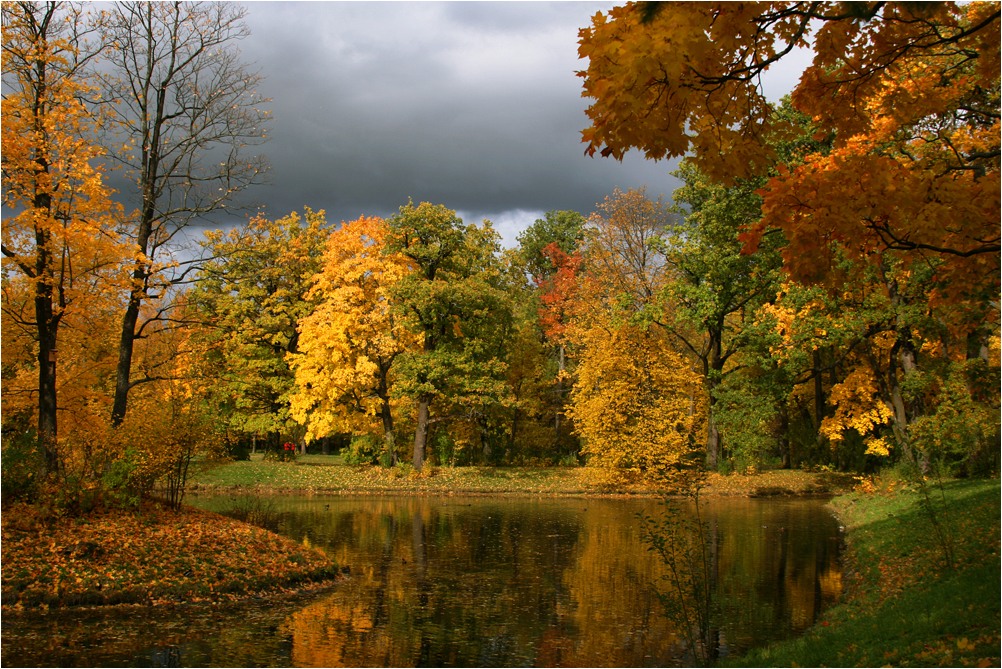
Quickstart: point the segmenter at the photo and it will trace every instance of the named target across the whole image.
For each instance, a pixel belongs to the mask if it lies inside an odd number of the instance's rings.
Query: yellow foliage
[[[390,369],[393,359],[403,351],[417,347],[419,341],[391,312],[391,289],[412,267],[403,256],[384,254],[383,249],[387,226],[381,218],[363,217],[343,225],[330,235],[321,272],[314,277],[307,298],[318,301],[315,310],[300,321],[298,352],[288,357],[295,376],[295,387],[291,399],[291,416],[306,427],[308,439],[320,438],[336,432],[375,434],[381,430],[380,413],[389,399]]]
[[[661,479],[698,443],[705,423],[704,392],[701,378],[670,346],[665,335],[659,330],[625,325],[612,329],[596,326],[576,331],[576,343],[579,353],[579,366],[568,412],[584,442],[583,451],[589,458],[589,465],[644,478]]]
[[[830,402],[836,409],[835,414],[824,418],[821,427],[821,433],[834,443],[842,441],[845,431],[852,429],[865,437],[881,426],[889,424],[893,418],[893,410],[879,396],[876,379],[871,369],[864,365],[859,365],[840,383],[831,388]],[[889,455],[889,448],[883,438],[869,438],[867,442],[867,453],[878,455]]]

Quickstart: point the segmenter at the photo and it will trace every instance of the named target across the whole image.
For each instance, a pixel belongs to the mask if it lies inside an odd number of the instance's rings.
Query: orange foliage
[[[813,47],[814,59],[791,96],[794,106],[812,119],[819,135],[834,138],[831,152],[808,155],[801,165],[780,166],[763,191],[763,219],[747,237],[750,250],[767,228],[782,228],[789,242],[784,252],[788,270],[798,279],[825,280],[834,260],[834,250],[869,261],[889,251],[937,267],[939,285],[932,295],[963,307],[968,323],[984,318],[983,301],[998,292],[1000,236],[999,123],[999,8],[997,3],[713,3],[634,3],[595,15],[591,27],[581,30],[580,55],[588,60],[583,95],[594,99],[587,113],[593,124],[582,134],[589,151],[621,158],[632,147],[655,159],[693,154],[699,169],[719,181],[765,174],[776,163],[775,142],[791,137],[787,119],[773,116],[759,84],[759,75],[795,49]]]

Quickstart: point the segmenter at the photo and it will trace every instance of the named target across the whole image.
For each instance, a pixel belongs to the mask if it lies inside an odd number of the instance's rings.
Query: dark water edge
[[[436,498],[243,498],[221,496],[197,501],[199,505],[221,511],[254,509],[258,518],[286,536],[323,549],[352,570],[350,578],[329,592],[216,607],[136,608],[5,616],[2,622],[2,666],[670,666],[688,663],[678,630],[672,628],[651,588],[665,570],[640,541],[638,513],[657,513],[657,504],[651,500]],[[711,500],[705,510],[722,621],[718,631],[722,654],[735,653],[798,633],[810,626],[841,591],[839,525],[819,499]]]

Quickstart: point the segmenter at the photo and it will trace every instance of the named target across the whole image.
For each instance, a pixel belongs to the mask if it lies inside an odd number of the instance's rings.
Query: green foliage
[[[143,493],[148,491],[138,489],[134,482],[139,466],[138,461],[139,455],[135,449],[129,447],[121,457],[113,461],[102,476],[101,481],[102,486],[117,505],[122,508],[133,509],[138,507]]]
[[[414,262],[416,269],[397,282],[391,289],[394,313],[424,341],[419,350],[403,352],[395,361],[394,394],[412,399],[419,404],[413,463],[419,470],[424,460],[430,407],[434,401],[439,417],[479,415],[492,405],[506,400],[504,377],[507,364],[504,358],[505,343],[512,325],[512,307],[506,288],[507,275],[499,258],[499,237],[487,221],[481,226],[467,225],[452,211],[440,205],[408,203],[390,220],[384,253],[400,254]]]
[[[683,217],[659,242],[672,272],[660,298],[665,305],[661,320],[683,348],[700,362],[710,404],[710,428],[707,432],[707,463],[712,469],[723,456],[721,446],[731,442],[739,449],[741,459],[754,459],[764,453],[767,444],[744,442],[775,409],[775,389],[746,392],[752,384],[750,377],[731,383],[729,389],[718,391],[718,387],[737,369],[749,365],[743,356],[753,337],[754,318],[749,317],[775,296],[779,283],[781,260],[778,249],[781,239],[775,235],[751,254],[743,252],[740,233],[761,216],[761,199],[757,193],[761,181],[741,181],[732,186],[723,186],[713,182],[686,160],[674,174],[685,182],[673,195],[677,210]],[[732,402],[722,411],[716,404],[722,392]],[[757,373],[755,380],[772,385],[777,382]],[[727,436],[725,427],[737,430],[735,434]],[[748,399],[762,397],[751,406]],[[738,392],[744,396],[734,404]]]
[[[948,476],[963,475],[986,475],[998,471],[999,417],[998,395],[994,394],[994,401],[983,398],[980,402],[972,391],[998,374],[991,372],[983,360],[977,359],[949,365],[944,378],[927,379],[923,386],[927,393],[934,382],[939,390],[936,405],[932,411],[917,418],[910,427],[910,434],[920,458],[938,468],[941,474]]]
[[[30,501],[36,498],[40,486],[45,476],[45,457],[39,448],[36,430],[32,428],[16,424],[10,424],[5,421],[2,440],[2,456],[0,456],[0,471],[2,471],[2,481],[0,487],[4,504],[19,501]]]
[[[276,431],[288,435],[298,435],[302,430],[289,415],[289,397],[293,390],[293,375],[286,356],[297,349],[297,323],[313,307],[303,298],[310,280],[321,267],[322,254],[328,233],[324,212],[307,209],[301,217],[297,212],[271,222],[258,216],[228,233],[208,232],[204,244],[215,260],[203,266],[191,298],[200,316],[211,325],[203,336],[210,373],[219,380],[213,385],[214,403],[220,415],[234,431],[245,434],[265,434]]]
[[[519,257],[529,275],[537,284],[551,276],[556,270],[552,260],[543,250],[554,243],[562,252],[570,254],[574,252],[584,239],[585,217],[575,211],[547,211],[542,219],[538,219],[519,234],[517,238],[519,245],[518,249]]]
[[[389,466],[390,463],[382,461],[381,456],[384,451],[382,440],[368,434],[354,435],[347,446],[342,449],[341,453],[345,463],[350,465],[371,464],[379,463],[383,466]]]

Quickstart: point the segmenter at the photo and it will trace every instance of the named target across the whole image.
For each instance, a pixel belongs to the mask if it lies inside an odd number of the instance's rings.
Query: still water
[[[332,591],[299,598],[264,600],[232,607],[63,613],[24,617],[6,616],[2,623],[3,666],[661,666],[687,663],[680,634],[664,616],[662,604],[652,589],[666,569],[642,542],[639,513],[659,513],[659,503],[653,500],[595,499],[500,499],[457,497],[331,497],[253,499],[228,497],[196,498],[194,504],[220,511],[250,509],[278,532],[327,551],[351,574]],[[705,512],[719,617],[720,654],[734,653],[803,631],[840,592],[839,529],[821,499],[722,499],[709,501]]]

